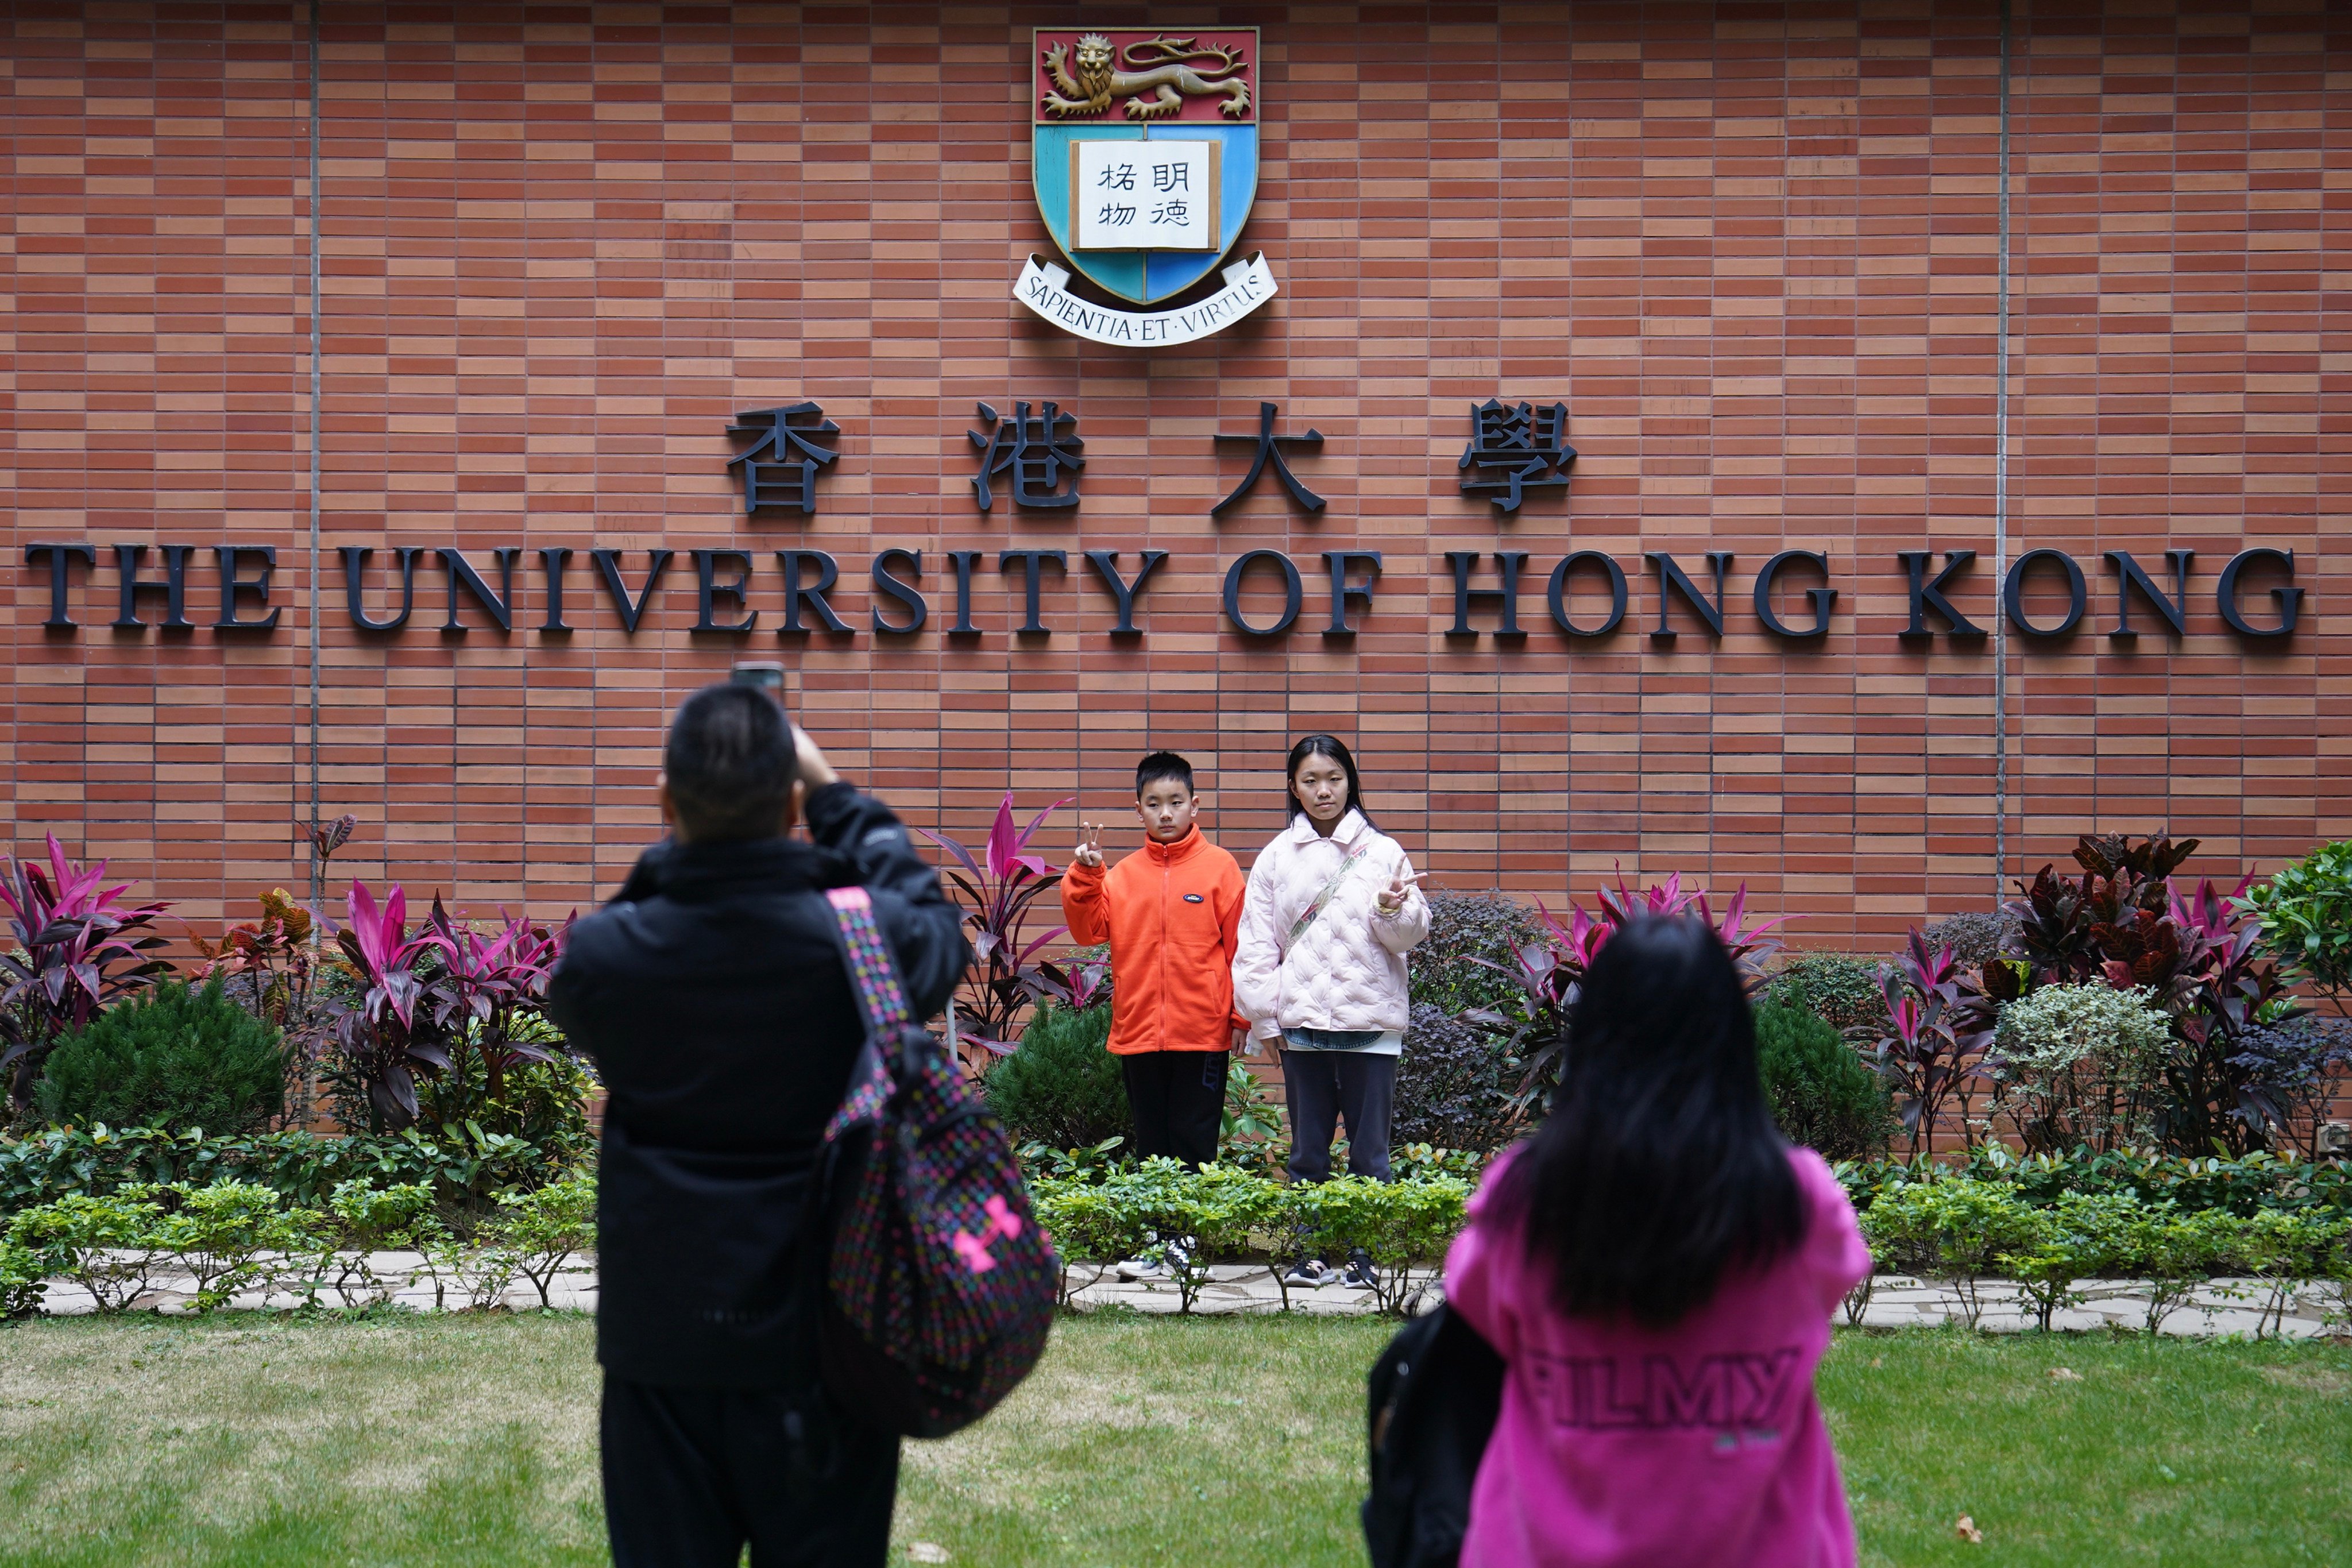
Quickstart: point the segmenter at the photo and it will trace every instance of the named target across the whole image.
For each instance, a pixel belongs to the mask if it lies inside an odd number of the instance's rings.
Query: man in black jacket
[[[614,900],[575,927],[551,986],[547,1011],[597,1062],[608,1093],[600,1171],[598,1355],[605,1373],[601,1445],[609,1531],[616,1568],[734,1568],[748,1541],[755,1567],[884,1563],[898,1461],[897,1437],[865,1427],[830,1405],[817,1383],[814,1325],[803,1293],[800,1237],[810,1175],[824,1126],[845,1094],[865,1029],[822,889],[865,885],[919,1016],[940,1009],[969,960],[957,913],[889,809],[844,783],[772,697],[749,685],[717,685],[696,693],[677,712],[667,741],[659,799],[673,838],[644,854]],[[797,816],[807,821],[811,843],[785,837]]]

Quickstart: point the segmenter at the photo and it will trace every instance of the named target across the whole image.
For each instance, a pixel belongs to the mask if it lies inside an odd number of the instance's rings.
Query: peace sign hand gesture
[[[1074,856],[1074,865],[1098,870],[1105,863],[1099,846],[1101,825],[1081,821],[1081,838]]]
[[[1407,878],[1401,871],[1393,877],[1388,888],[1378,894],[1376,900],[1381,914],[1394,916],[1402,909],[1411,889],[1418,884],[1426,874],[1417,872]]]

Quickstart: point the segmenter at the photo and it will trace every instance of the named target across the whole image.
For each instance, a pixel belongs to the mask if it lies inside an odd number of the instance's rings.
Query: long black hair
[[[1807,1222],[1794,1172],[1762,1095],[1750,1007],[1727,952],[1701,920],[1637,919],[1612,936],[1593,960],[1571,1012],[1564,1076],[1549,1116],[1504,1175],[1495,1201],[1498,1218],[1521,1225],[1530,1261],[1553,1272],[1553,1302],[1570,1316],[1602,1316],[1623,1310],[1647,1326],[1667,1326],[1710,1298],[1727,1267],[1764,1267],[1801,1243]]]
[[[1305,809],[1297,797],[1293,787],[1299,769],[1310,757],[1320,755],[1337,763],[1344,773],[1347,783],[1346,810],[1356,810],[1376,831],[1379,826],[1363,806],[1357,765],[1346,745],[1329,733],[1313,733],[1301,738],[1289,751],[1285,769],[1286,824],[1293,823]]]

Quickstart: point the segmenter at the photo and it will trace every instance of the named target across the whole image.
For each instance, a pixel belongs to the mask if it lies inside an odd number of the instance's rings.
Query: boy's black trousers
[[[748,1542],[751,1568],[884,1568],[900,1456],[898,1436],[829,1418],[821,1432],[805,1429],[792,1400],[781,1391],[675,1388],[635,1383],[606,1375],[601,1417],[604,1488],[614,1568],[737,1568]]]
[[[1136,1154],[1139,1159],[1166,1154],[1198,1168],[1214,1160],[1217,1152],[1230,1056],[1228,1050],[1164,1050],[1122,1056],[1120,1059],[1134,1128]]]

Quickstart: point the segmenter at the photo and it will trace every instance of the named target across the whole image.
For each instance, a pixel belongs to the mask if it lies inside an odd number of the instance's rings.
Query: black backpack
[[[1369,1375],[1369,1493],[1360,1511],[1372,1568],[1454,1568],[1459,1559],[1475,1479],[1497,1417],[1506,1363],[1486,1341],[1449,1306],[1442,1306],[1399,1330]]]

